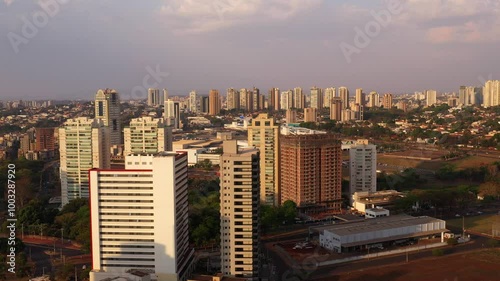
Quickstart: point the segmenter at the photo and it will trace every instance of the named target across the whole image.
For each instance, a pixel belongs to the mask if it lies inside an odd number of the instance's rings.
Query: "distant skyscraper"
[[[201,110],[200,99],[196,91],[191,91],[189,94],[188,101],[189,107],[189,111],[193,113],[199,113]],[[166,100],[168,100],[167,98]]]
[[[188,163],[187,154],[164,152],[153,155],[134,155],[125,157],[126,170],[107,170],[93,169],[87,172],[90,178],[90,195],[92,269],[90,273],[90,281],[115,280],[188,280],[191,272],[194,258],[194,251],[189,244],[187,167]]]
[[[208,114],[209,112],[209,97],[205,96],[201,97],[201,109],[203,113]]]
[[[369,95],[368,107],[374,108],[375,107],[380,107],[380,97],[378,93],[374,91],[371,91]]]
[[[397,104],[397,108],[404,111],[405,112],[407,112],[408,106],[407,102],[405,101],[399,101]]]
[[[163,89],[163,99],[164,101],[168,99],[169,97],[168,90],[167,89]]]
[[[490,80],[485,83],[485,85],[483,89],[483,105],[485,108],[500,105],[500,80]]]
[[[437,92],[434,90],[427,90],[426,93],[426,106],[428,107],[433,105],[437,103]]]
[[[341,121],[342,117],[342,100],[338,97],[334,97],[330,106],[330,120],[332,120]]]
[[[293,102],[292,107],[296,109],[302,109],[306,107],[305,104],[305,97],[303,93],[303,91],[301,87],[295,87],[293,91]]]
[[[221,101],[218,90],[211,89],[209,95],[209,115],[215,116],[220,114],[221,105]]]
[[[63,207],[72,200],[78,198],[89,198],[89,193],[88,170],[93,168],[110,169],[110,139],[109,127],[105,126],[103,121],[99,119],[90,119],[86,117],[79,117],[79,118],[67,120],[59,130],[60,168],[61,190],[61,198]]]
[[[120,109],[120,100],[119,95],[116,90],[110,89],[100,90],[97,91],[95,98],[95,118],[102,120],[104,125],[110,128],[110,141],[111,145],[117,145],[122,144],[122,127],[120,119],[121,110]]]
[[[463,106],[467,106],[474,105],[476,96],[475,93],[475,88],[473,87],[460,86],[458,104]]]
[[[240,107],[240,101],[239,92],[233,88],[229,88],[227,91],[227,108],[228,110],[239,109]]]
[[[130,127],[124,129],[124,137],[125,141],[124,150],[125,155],[141,153],[146,153],[151,154],[166,151],[172,151],[172,127],[166,125],[164,119],[160,118],[153,118],[148,116],[146,117],[132,119],[130,123]]]
[[[317,109],[315,108],[305,108],[304,111],[304,122],[317,122]]]
[[[332,102],[334,98],[335,96],[336,98],[336,89],[333,87],[329,87],[331,88],[326,88],[324,92],[323,107],[326,108],[330,108]]]
[[[393,106],[393,95],[389,93],[385,93],[383,97],[383,107],[386,109],[391,109]]]
[[[310,108],[315,108],[319,110],[323,107],[323,98],[322,89],[319,88],[315,86],[311,88],[310,99]]]
[[[358,88],[357,90],[356,88],[355,103],[364,106],[365,102],[365,95],[362,88]]]
[[[224,276],[244,277],[248,280],[259,280],[259,268],[261,263],[259,257],[260,226],[259,215],[260,206],[259,193],[259,151],[255,149],[238,150],[237,140],[223,142],[223,153],[220,160],[220,205],[221,223],[220,227],[221,253],[221,269]]]
[[[160,89],[156,89],[150,88],[148,90],[148,106],[155,106],[162,105],[164,102],[164,94],[162,93],[160,93]]]
[[[164,117],[167,126],[171,126],[174,129],[180,129],[180,107],[179,102],[174,101],[169,99],[169,100],[165,101],[164,112]]]
[[[268,93],[268,96],[269,108],[273,110],[279,110],[281,109],[280,105],[280,101],[281,97],[279,88],[271,88]]]
[[[282,91],[281,94],[281,101],[280,99],[281,110],[287,110],[292,108],[293,106],[293,92],[290,90],[286,91]]]
[[[253,98],[252,111],[257,111],[261,110],[260,97],[260,90],[258,88],[254,87],[253,88],[252,92]]]
[[[342,101],[343,110],[349,108],[349,91],[347,87],[340,87],[339,90],[339,96]]]
[[[261,203],[264,204],[277,206],[280,204],[279,197],[280,192],[279,187],[279,125],[275,122],[274,118],[262,113],[252,120],[251,124],[248,127],[248,145],[259,149],[260,153],[260,195]]]
[[[248,108],[248,96],[247,89],[243,88],[239,90],[240,104],[240,108],[244,110],[247,110]]]
[[[291,200],[304,210],[311,208],[315,210],[340,210],[341,204],[341,190],[342,170],[341,165],[342,161],[341,156],[342,154],[340,141],[335,135],[329,134],[308,134],[304,135],[280,135],[281,181],[281,200],[283,204],[286,200]]]
[[[377,179],[376,175],[377,163],[377,157],[376,146],[368,143],[368,140],[358,140],[355,145],[351,146],[350,151],[350,191],[351,195],[355,192],[365,191],[376,192],[376,183]]]

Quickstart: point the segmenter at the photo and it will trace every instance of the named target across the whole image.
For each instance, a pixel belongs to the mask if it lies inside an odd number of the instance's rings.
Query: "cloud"
[[[160,10],[160,16],[176,33],[194,33],[211,32],[243,24],[269,22],[274,22],[285,21],[303,12],[321,5],[324,0],[311,0],[307,1],[297,0],[217,0],[213,1],[199,0],[172,0],[164,2]]]
[[[404,10],[397,20],[403,25],[416,27],[423,30],[428,41],[436,44],[457,42],[462,43],[493,42],[499,40],[500,30],[500,2],[488,0],[443,0],[439,1],[433,0],[407,0]]]

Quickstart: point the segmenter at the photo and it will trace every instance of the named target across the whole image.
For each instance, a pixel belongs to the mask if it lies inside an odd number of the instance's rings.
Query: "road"
[[[372,267],[387,266],[404,262],[406,261],[406,255],[402,254],[398,255],[354,262],[328,266],[318,268],[313,264],[296,264],[293,268],[288,265],[279,254],[277,254],[275,249],[273,246],[273,250],[269,251],[269,255],[270,255],[276,268],[277,276],[280,277],[276,280],[285,281],[298,281],[307,280],[311,281],[330,280],[335,280],[332,277],[355,271]],[[472,242],[462,245],[446,248],[447,253],[458,253],[481,249],[485,245],[489,238],[471,235]],[[409,253],[409,261],[430,257],[432,256],[432,249],[417,252]]]

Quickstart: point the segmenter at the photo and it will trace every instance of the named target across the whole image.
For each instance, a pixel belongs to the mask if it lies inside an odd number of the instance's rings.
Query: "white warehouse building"
[[[342,252],[353,250],[369,248],[372,244],[387,244],[406,239],[428,237],[440,234],[442,242],[444,238],[444,232],[447,232],[446,221],[426,216],[416,217],[405,215],[392,216],[369,219],[358,222],[339,224],[316,228],[320,231],[319,238],[320,246],[331,251]]]

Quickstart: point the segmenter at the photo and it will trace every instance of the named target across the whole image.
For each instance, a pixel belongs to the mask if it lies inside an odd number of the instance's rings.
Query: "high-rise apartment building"
[[[485,108],[500,105],[500,80],[490,80],[485,83],[485,85],[483,88],[483,105]]]
[[[165,103],[164,110],[164,117],[167,126],[171,126],[174,129],[180,129],[180,106],[179,102],[168,99]]]
[[[293,91],[293,100],[292,107],[296,109],[302,109],[306,107],[305,104],[305,97],[303,93],[303,91],[301,87],[295,87]]]
[[[330,120],[342,121],[342,100],[338,97],[334,97],[330,106]]]
[[[368,97],[368,104],[367,106],[372,108],[376,107],[380,107],[380,97],[378,93],[374,91],[371,91]]]
[[[426,106],[428,107],[433,105],[437,103],[437,91],[433,90],[427,90],[426,93]]]
[[[257,149],[238,150],[237,140],[223,142],[223,153],[220,159],[220,204],[221,222],[220,226],[221,254],[221,270],[224,276],[244,277],[250,280],[258,280],[260,263],[259,256],[259,208],[260,204],[259,161],[260,157]]]
[[[281,97],[279,88],[271,88],[268,93],[268,99],[269,105],[268,105],[271,110],[272,107],[272,110],[279,110],[281,109],[280,105],[280,101]]]
[[[330,106],[333,100],[336,96],[336,89],[333,87],[328,87],[330,88],[326,88],[324,92],[323,105],[324,108],[330,108]]]
[[[88,170],[94,168],[108,169],[110,166],[110,136],[109,127],[105,126],[103,121],[99,119],[90,119],[86,117],[79,117],[79,118],[67,120],[59,130],[60,169],[61,189],[61,198],[63,207],[72,200],[78,198],[88,198],[89,194],[88,174]]]
[[[101,90],[101,89],[97,91],[95,98],[95,118],[103,120],[103,125],[110,128],[110,141],[111,145],[117,145],[122,144],[122,128],[120,116],[121,111],[120,106],[120,100],[119,95],[116,90],[109,89]]]
[[[391,109],[393,106],[393,95],[389,93],[385,93],[383,97],[383,107],[386,109]]]
[[[475,100],[476,96],[475,92],[476,92],[474,87],[460,86],[459,91],[459,93],[458,104],[464,106],[470,106],[475,104]]]
[[[221,101],[220,96],[218,90],[212,89],[209,94],[209,115],[215,116],[220,114],[221,105]]]
[[[304,122],[317,122],[317,108],[305,108],[304,111]]]
[[[35,128],[36,142],[36,150],[38,151],[42,151],[46,150],[49,151],[53,151],[56,149],[55,140],[55,128]]]
[[[240,102],[240,109],[247,110],[248,106],[248,93],[247,89],[243,88],[241,88],[239,92]]]
[[[364,106],[365,102],[365,95],[362,88],[358,88],[357,90],[356,88],[355,100],[355,104],[360,104],[358,105]]]
[[[92,261],[91,281],[114,280],[121,277],[125,280],[136,280],[131,273],[137,272],[145,277],[149,274],[151,280],[186,281],[193,265],[194,251],[189,244],[188,215],[187,154],[168,152],[163,152],[153,155],[132,155],[125,158],[126,170],[109,170],[93,169],[87,172],[90,182],[91,241]]]
[[[280,136],[281,192],[281,203],[290,200],[296,203],[298,207],[304,209],[311,208],[311,211],[340,210],[341,204],[341,183],[342,177],[341,160],[341,144],[339,139],[333,134],[290,134]]]
[[[240,107],[240,101],[239,92],[233,88],[229,88],[227,91],[227,108],[228,110],[239,109]]]
[[[169,97],[168,90],[167,89],[163,89],[163,101],[167,100]]]
[[[196,91],[192,91],[189,93],[188,102],[188,107],[190,112],[195,113],[199,113],[201,110],[200,97],[198,96]]]
[[[342,101],[343,110],[344,109],[348,109],[349,107],[349,91],[347,87],[340,87],[339,90],[339,96]]]
[[[248,145],[259,149],[260,153],[260,198],[262,204],[278,206],[280,204],[279,195],[280,194],[279,187],[279,127],[274,118],[269,116],[268,114],[262,113],[252,120],[250,125],[248,127]]]
[[[315,108],[319,110],[323,107],[323,98],[322,89],[319,88],[315,86],[311,88],[310,97],[310,108]]]
[[[253,88],[252,93],[253,101],[252,108],[251,112],[256,111],[257,111],[261,110],[261,106],[262,106],[260,102],[261,100],[260,91],[258,88],[254,87]]]
[[[293,92],[290,90],[286,91],[282,91],[280,100],[281,110],[287,110],[293,108]]]
[[[164,92],[160,93],[160,89],[156,89],[150,88],[148,90],[148,97],[147,102],[148,106],[154,106],[163,105],[165,100],[163,93]]]
[[[352,145],[350,149],[350,190],[351,196],[355,192],[367,191],[374,192],[376,191],[376,185],[377,179],[376,175],[377,163],[377,157],[376,146],[368,143],[368,140],[358,140],[355,145]]]
[[[172,127],[166,125],[165,119],[146,116],[140,118],[132,119],[129,127],[124,129],[124,137],[125,141],[124,150],[124,155],[143,153],[151,154],[166,151],[172,151]]]

